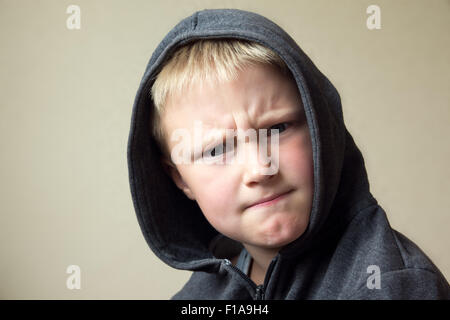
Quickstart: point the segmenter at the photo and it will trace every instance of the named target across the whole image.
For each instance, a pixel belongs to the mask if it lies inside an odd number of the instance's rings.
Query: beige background
[[[449,57],[450,1],[362,1],[284,1],[182,1],[178,0],[152,1],[61,0],[29,1],[1,0],[0,5],[0,88],[1,92],[0,119],[1,164],[0,171],[0,299],[169,299],[185,282],[191,273],[172,269],[157,259],[147,246],[138,225],[129,191],[126,152],[132,104],[140,80],[151,54],[165,34],[180,20],[197,10],[207,8],[232,7],[255,11],[273,20],[286,30],[336,86],[341,95],[347,125],[365,156],[372,192],[386,211],[393,227],[406,235],[421,247],[449,279],[450,275],[449,235],[450,179],[450,151],[448,139],[450,132],[450,68]],[[66,289],[66,267],[72,263],[81,267],[81,290]],[[81,30],[66,29],[66,9],[72,3],[81,7]],[[381,30],[368,31],[366,9],[372,3],[381,7]]]

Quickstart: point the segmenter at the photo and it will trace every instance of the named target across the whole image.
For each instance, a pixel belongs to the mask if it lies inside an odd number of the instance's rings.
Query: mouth
[[[292,189],[288,191],[283,193],[280,193],[266,197],[265,197],[250,205],[246,207],[246,209],[253,208],[264,207],[273,205],[278,202],[287,197],[293,190]]]

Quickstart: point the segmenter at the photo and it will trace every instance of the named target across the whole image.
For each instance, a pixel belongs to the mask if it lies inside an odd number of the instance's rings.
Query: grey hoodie
[[[391,228],[384,211],[370,192],[363,157],[345,126],[339,93],[288,34],[273,22],[258,14],[234,9],[201,10],[179,22],[166,36],[155,50],[146,68],[134,102],[128,146],[129,181],[137,218],[148,245],[161,260],[174,268],[193,271],[191,278],[179,292],[174,295],[173,299],[450,299],[448,282],[431,260],[408,238]],[[303,103],[312,142],[314,169],[314,195],[308,228],[299,238],[283,248],[271,262],[263,284],[258,286],[247,275],[249,256],[239,243],[219,234],[206,220],[196,202],[189,199],[178,189],[163,169],[159,160],[161,153],[150,132],[152,102],[150,91],[153,82],[163,63],[177,47],[195,39],[222,37],[245,39],[257,42],[275,51],[286,63],[295,78]],[[241,253],[237,266],[230,264],[230,258]]]

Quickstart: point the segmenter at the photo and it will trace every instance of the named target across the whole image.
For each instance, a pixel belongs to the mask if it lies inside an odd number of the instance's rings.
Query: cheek
[[[300,183],[311,188],[312,190],[313,176],[313,170],[312,149],[309,134],[305,133],[294,136],[280,149],[280,166],[284,172],[286,177],[288,177],[293,183],[298,184]]]
[[[236,194],[235,196],[232,190],[236,190],[233,186],[232,176],[225,167],[217,166],[192,166],[184,170],[183,174],[185,181],[194,193],[197,203],[207,219],[214,227],[219,228],[221,223],[229,212],[233,206],[231,200],[236,198]]]

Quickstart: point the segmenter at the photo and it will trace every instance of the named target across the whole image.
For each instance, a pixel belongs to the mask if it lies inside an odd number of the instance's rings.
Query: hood
[[[314,168],[314,193],[308,228],[298,239],[283,248],[279,253],[287,258],[295,257],[335,239],[358,211],[377,201],[371,196],[363,158],[345,126],[339,93],[326,77],[319,70],[291,37],[275,23],[255,13],[234,9],[215,9],[198,11],[178,23],[164,38],[153,53],[140,83],[134,102],[127,150],[130,188],[138,221],[147,242],[155,254],[166,263],[177,269],[198,270],[216,264],[219,257],[212,252],[211,246],[219,233],[206,220],[196,202],[189,199],[176,186],[163,169],[160,160],[161,152],[151,134],[151,111],[154,107],[150,93],[151,87],[162,65],[175,49],[192,40],[208,38],[237,38],[257,42],[273,50],[285,61],[297,84],[302,100],[311,137]],[[238,245],[229,239],[223,245],[230,250]]]

